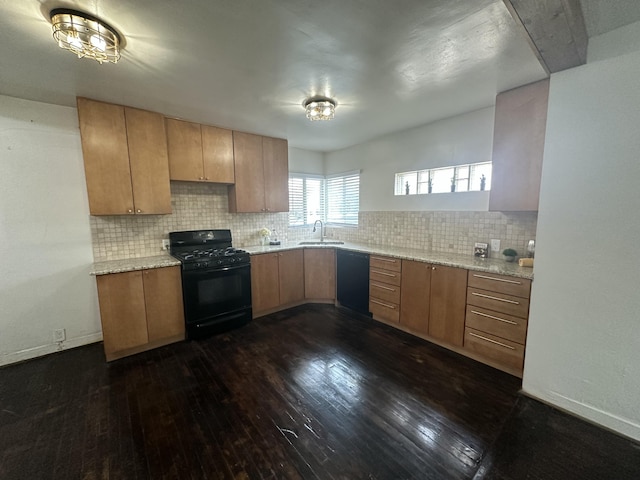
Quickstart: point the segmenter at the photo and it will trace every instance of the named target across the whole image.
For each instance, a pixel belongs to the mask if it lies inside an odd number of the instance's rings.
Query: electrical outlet
[[[491,239],[491,251],[494,252],[500,252],[500,240],[498,239]]]
[[[169,239],[163,239],[162,242],[162,250],[168,250],[169,248]]]
[[[60,343],[66,340],[66,333],[65,329],[56,329],[58,330],[54,330],[53,334],[54,342]]]

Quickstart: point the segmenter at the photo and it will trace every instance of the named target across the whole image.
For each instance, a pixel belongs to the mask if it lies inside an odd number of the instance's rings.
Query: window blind
[[[314,175],[291,173],[289,177],[289,226],[296,226],[311,225],[317,220],[321,220],[327,223],[357,225],[358,221],[359,201],[359,171],[325,177]]]

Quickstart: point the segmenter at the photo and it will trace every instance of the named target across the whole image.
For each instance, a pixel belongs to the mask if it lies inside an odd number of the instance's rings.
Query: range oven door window
[[[250,265],[236,267],[213,270],[200,270],[183,272],[183,290],[185,309],[185,318],[187,323],[200,323],[251,307],[251,290]]]

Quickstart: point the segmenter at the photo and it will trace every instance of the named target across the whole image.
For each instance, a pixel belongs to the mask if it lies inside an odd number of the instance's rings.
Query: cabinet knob
[[[202,180],[205,179],[201,176],[200,175],[199,180]]]
[[[141,209],[137,209],[137,213],[142,213],[142,210]]]
[[[210,179],[208,177],[204,177],[206,178],[204,179],[208,181]]]
[[[436,267],[434,266],[430,267],[433,269],[431,270],[436,270]]]
[[[133,213],[133,209],[128,209],[127,212],[129,213]]]

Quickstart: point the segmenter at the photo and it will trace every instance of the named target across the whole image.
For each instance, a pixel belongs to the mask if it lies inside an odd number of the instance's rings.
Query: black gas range
[[[233,248],[230,230],[217,229],[174,232],[169,233],[170,253],[182,263],[182,281],[187,338],[193,339],[200,338],[241,326],[249,322],[252,316],[251,297],[250,257],[247,252]]]

